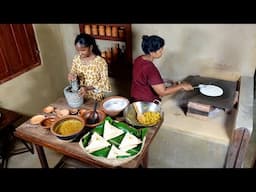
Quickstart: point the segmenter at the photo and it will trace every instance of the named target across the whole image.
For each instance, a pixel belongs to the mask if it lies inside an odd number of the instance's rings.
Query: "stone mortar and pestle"
[[[84,100],[84,98],[83,97],[79,95],[79,83],[78,79],[74,79],[76,80],[72,80],[68,86],[64,88],[64,94],[66,99],[69,106],[73,108],[78,108],[83,104]]]

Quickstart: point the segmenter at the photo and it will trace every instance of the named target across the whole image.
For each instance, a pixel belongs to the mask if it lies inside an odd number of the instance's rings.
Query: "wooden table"
[[[42,168],[49,168],[46,156],[43,147],[47,147],[60,153],[68,157],[76,159],[89,165],[93,167],[112,168],[114,167],[98,161],[93,159],[87,155],[79,145],[78,142],[66,142],[59,139],[52,135],[49,130],[44,128],[39,125],[32,125],[29,120],[17,127],[14,133],[16,137],[20,138],[27,141],[31,142],[35,145]],[[136,168],[141,166],[147,168],[148,150],[150,145],[158,131],[162,123],[161,121],[156,127],[150,127],[147,134],[145,143],[144,147],[139,155],[132,160],[127,163],[121,165],[120,167],[125,168]],[[59,109],[67,108],[70,109],[66,102],[65,98],[61,97],[55,103],[49,104]],[[80,108],[92,109],[93,105],[93,101],[86,101]]]

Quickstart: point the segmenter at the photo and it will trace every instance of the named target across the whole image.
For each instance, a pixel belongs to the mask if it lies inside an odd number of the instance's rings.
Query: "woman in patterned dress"
[[[80,84],[80,88],[79,93],[80,95],[85,97],[85,99],[94,99],[99,101],[104,98],[104,92],[111,92],[111,86],[109,81],[108,72],[108,67],[105,59],[101,57],[101,53],[96,43],[95,39],[91,36],[84,33],[82,33],[76,36],[74,44],[76,49],[78,53],[74,56],[71,69],[68,75],[68,80],[70,81],[78,79]]]

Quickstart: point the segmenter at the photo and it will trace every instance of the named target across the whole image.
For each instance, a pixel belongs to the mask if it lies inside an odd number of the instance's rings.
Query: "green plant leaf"
[[[117,148],[119,146],[121,142],[125,135],[125,133],[123,134],[118,136],[107,141],[112,144],[114,144]]]
[[[92,131],[93,132],[97,132],[101,137],[103,134],[104,126],[104,122],[94,128]]]
[[[141,131],[141,139],[143,139],[146,135],[148,131],[148,128],[143,128],[139,131]]]
[[[140,151],[142,144],[140,144],[134,148],[127,151],[127,153],[131,154],[131,156],[135,155]]]
[[[90,132],[86,134],[82,139],[83,146],[86,147],[87,146],[89,141],[90,141],[92,134],[92,132]]]
[[[132,127],[131,127],[127,124],[123,122],[121,122],[113,121],[112,125],[126,132],[128,132],[136,136],[137,136],[138,132],[138,130]]]
[[[91,154],[95,156],[107,157],[108,154],[111,148],[111,146],[108,146],[108,147],[95,151],[92,153]]]
[[[120,158],[118,159],[130,157],[132,155],[128,155],[124,156],[116,156],[117,159]]]

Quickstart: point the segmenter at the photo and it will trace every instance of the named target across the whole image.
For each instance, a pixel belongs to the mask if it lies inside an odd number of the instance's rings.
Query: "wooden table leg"
[[[44,150],[42,146],[38,145],[35,144],[35,145],[38,155],[42,168],[49,168],[48,164]]]
[[[144,156],[141,163],[142,168],[147,168],[148,166],[148,151],[147,151]]]

